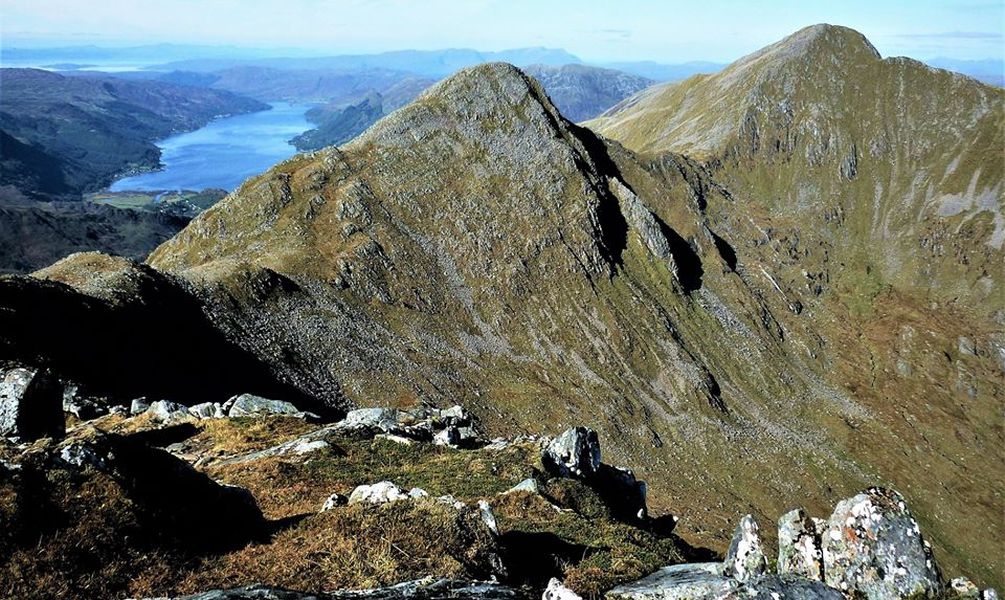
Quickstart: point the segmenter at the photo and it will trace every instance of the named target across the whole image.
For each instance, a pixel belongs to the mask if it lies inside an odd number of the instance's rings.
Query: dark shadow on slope
[[[721,258],[724,260],[731,271],[736,271],[737,263],[737,255],[734,248],[724,239],[713,232],[710,229],[709,232],[712,237],[717,250]]]
[[[194,436],[199,432],[199,428],[191,423],[181,423],[160,428],[147,430],[131,434],[129,438],[136,441],[150,446],[163,448],[172,444],[181,442]]]
[[[700,257],[688,242],[654,213],[653,215],[670,247],[670,251],[676,264],[678,277],[681,285],[686,293],[690,293],[701,288],[704,272]]]
[[[564,566],[577,564],[604,548],[593,548],[584,545],[567,542],[553,533],[536,532],[510,531],[503,534],[500,539],[504,561],[507,566],[511,583],[540,587],[544,587],[552,576],[562,578]]]
[[[622,255],[627,248],[629,227],[627,221],[622,213],[618,200],[605,187],[597,191],[600,201],[597,213],[600,229],[602,247],[605,249],[605,256],[612,265],[622,265]],[[609,154],[605,144],[594,132],[568,122],[569,128],[584,146],[589,158],[595,164],[600,175],[617,179],[627,188],[632,189],[623,180],[617,166]]]
[[[0,278],[0,359],[51,368],[58,376],[84,384],[93,392],[124,401],[140,396],[169,399],[188,405],[209,401],[221,402],[236,394],[247,392],[294,402],[299,408],[336,418],[339,412],[274,377],[266,363],[232,341],[207,318],[202,302],[171,278],[141,264],[121,278],[136,291],[113,303],[87,296],[63,284],[19,276]]]

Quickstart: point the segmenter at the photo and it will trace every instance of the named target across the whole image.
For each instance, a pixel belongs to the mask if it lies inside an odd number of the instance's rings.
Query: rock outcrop
[[[879,488],[871,488],[866,491],[839,503],[822,533],[822,549],[824,580],[828,585],[850,594],[856,594],[872,600],[939,598],[944,591],[940,570],[936,564],[930,545],[924,540],[917,522],[906,505],[904,498],[895,491]]]
[[[793,575],[819,581],[823,580],[823,561],[821,536],[825,523],[809,517],[803,509],[796,509],[784,515],[778,520],[778,553],[777,570],[780,575]]]
[[[740,581],[747,581],[763,575],[767,569],[767,562],[762,546],[758,525],[752,516],[748,514],[741,519],[733,535],[725,560],[724,574]]]
[[[65,421],[63,413],[63,389],[59,382],[48,372],[30,368],[16,367],[0,371],[0,437],[9,437],[28,442],[44,437],[61,437],[65,431]]]
[[[596,431],[583,427],[576,427],[566,431],[552,440],[542,455],[542,461],[546,469],[553,474],[560,477],[571,477],[588,478],[597,473],[601,463],[601,455],[598,437]]]
[[[148,600],[440,600],[448,598],[454,600],[531,600],[522,591],[504,586],[497,583],[440,579],[425,579],[417,581],[406,582],[383,588],[325,593],[311,593],[297,592],[259,585],[250,586],[226,590],[216,590],[188,596],[167,599],[161,598]]]

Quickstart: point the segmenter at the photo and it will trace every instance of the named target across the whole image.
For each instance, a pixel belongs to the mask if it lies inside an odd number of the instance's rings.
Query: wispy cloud
[[[962,31],[949,31],[947,32],[913,33],[891,34],[887,36],[891,38],[910,39],[917,39],[921,40],[928,39],[963,39],[986,40],[999,40],[1003,38],[1002,32]]]
[[[630,38],[632,35],[632,31],[625,29],[615,29],[608,28],[604,29],[598,29],[593,31],[593,33],[599,34],[611,37],[626,38]]]

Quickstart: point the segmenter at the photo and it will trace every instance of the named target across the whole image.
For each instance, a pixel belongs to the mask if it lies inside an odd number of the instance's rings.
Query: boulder
[[[187,406],[167,400],[159,400],[152,403],[146,411],[155,419],[162,422],[168,422],[190,417]]]
[[[500,535],[496,518],[488,502],[484,500],[479,500],[477,504],[480,516],[483,522],[490,531],[495,535]]]
[[[320,512],[324,512],[332,509],[336,507],[347,505],[349,501],[348,497],[342,495],[337,493],[333,493],[327,498],[323,504]]]
[[[197,404],[188,408],[189,415],[199,419],[205,419],[224,418],[226,415],[221,404],[213,402],[204,402],[206,403]]]
[[[586,478],[596,473],[600,465],[601,457],[600,447],[597,434],[591,429],[583,427],[576,427],[566,431],[554,439],[542,453],[542,464],[548,472],[559,477],[571,477]]]
[[[60,459],[64,462],[72,466],[80,468],[87,466],[92,467],[100,471],[107,471],[109,466],[104,455],[89,444],[83,443],[72,443],[62,448],[59,455]]]
[[[525,492],[533,494],[541,494],[540,486],[536,479],[532,478],[528,478],[517,484],[504,493]]]
[[[135,416],[145,413],[150,407],[150,402],[144,397],[132,399],[129,410],[130,415]]]
[[[777,570],[780,575],[790,574],[818,581],[823,581],[823,570],[821,540],[821,531],[823,522],[810,518],[803,509],[796,509],[782,516],[778,522],[778,557]]]
[[[881,488],[870,488],[864,492],[840,502],[828,521],[822,536],[823,571],[826,583],[848,595],[861,596],[870,600],[916,599],[940,597],[944,591],[940,572],[927,542],[923,539],[918,525],[908,509],[903,497],[895,491]]]
[[[245,393],[231,398],[226,404],[228,417],[240,417],[274,415],[289,416],[300,418],[316,417],[316,415],[300,411],[294,404],[285,401],[269,399],[251,394]]]
[[[433,437],[433,444],[452,447],[457,447],[460,441],[460,434],[458,428],[452,425],[449,425],[442,430],[436,433]]]
[[[720,598],[740,587],[741,583],[735,579],[722,575],[722,565],[718,563],[691,563],[664,567],[652,574],[637,581],[617,586],[606,593],[605,598],[609,600],[692,600]]]
[[[980,596],[980,590],[974,583],[965,577],[958,577],[951,580],[947,587],[947,597],[960,599],[977,600]]]
[[[449,420],[452,424],[459,425],[468,425],[471,421],[471,417],[464,408],[459,405],[454,405],[452,407],[438,411],[439,415],[441,419]]]
[[[319,451],[330,448],[331,446],[326,440],[306,440],[302,439],[297,441],[291,447],[290,452],[297,455],[303,455]]]
[[[752,516],[748,514],[741,519],[735,531],[724,562],[723,573],[740,581],[747,581],[755,578],[765,573],[767,569],[767,562],[762,547],[758,525]]]
[[[338,423],[339,429],[358,429],[363,430],[367,429],[385,432],[393,431],[397,428],[401,415],[399,410],[386,408],[364,408],[349,411],[343,420]]]
[[[349,497],[348,504],[357,504],[361,503],[380,504],[393,502],[410,498],[409,494],[391,482],[387,481],[383,481],[370,485],[361,485],[355,488]]]
[[[563,585],[562,582],[555,578],[551,578],[542,596],[542,600],[583,600],[582,597]]]
[[[60,438],[65,434],[65,419],[63,411],[62,388],[58,381],[47,372],[28,368],[13,368],[0,372],[0,437],[16,438],[21,441],[27,442],[46,437]]]

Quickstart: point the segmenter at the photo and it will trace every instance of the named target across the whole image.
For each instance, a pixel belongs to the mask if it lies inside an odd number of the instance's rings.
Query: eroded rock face
[[[546,470],[557,476],[585,478],[596,473],[600,467],[601,455],[598,437],[594,430],[584,427],[576,427],[566,431],[554,439],[542,453],[542,462]]]
[[[34,369],[17,367],[0,372],[0,437],[11,437],[23,441],[32,441],[44,437],[62,437],[65,433],[65,420],[63,412],[62,388],[58,381],[47,372]]]
[[[724,574],[731,576],[740,581],[748,581],[765,573],[767,569],[767,562],[762,547],[758,525],[752,516],[748,514],[741,519],[734,533],[725,561]]]
[[[777,570],[780,575],[788,574],[795,575],[818,581],[823,581],[823,569],[820,530],[824,524],[808,516],[803,509],[796,509],[780,517],[778,524],[778,559]]]
[[[929,545],[922,537],[917,521],[911,515],[902,496],[897,492],[881,488],[872,488],[839,503],[829,520],[822,537],[822,552],[825,583],[847,594],[861,595],[870,600],[888,600],[906,598],[937,598],[944,592],[941,575]]]

